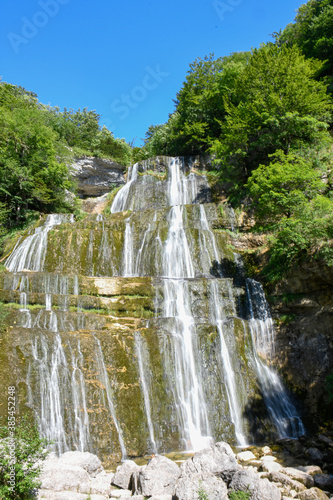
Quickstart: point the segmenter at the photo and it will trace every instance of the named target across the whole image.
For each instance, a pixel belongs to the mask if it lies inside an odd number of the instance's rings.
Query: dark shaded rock
[[[96,196],[95,197],[101,196],[109,192],[112,185],[120,185],[125,184],[125,176],[124,178],[125,167],[111,160],[92,157],[84,157],[75,159],[75,160],[71,167],[73,176],[77,182],[78,186],[78,195],[83,198]]]
[[[318,464],[322,463],[324,458],[322,453],[321,453],[319,449],[312,447],[308,449],[307,449],[305,453],[306,457],[308,457],[313,463]]]
[[[328,491],[333,494],[333,476],[328,474],[317,474],[313,476],[314,478],[315,486],[323,490]]]

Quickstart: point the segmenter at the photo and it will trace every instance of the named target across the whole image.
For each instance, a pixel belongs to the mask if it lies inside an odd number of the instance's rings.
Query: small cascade
[[[276,372],[262,361],[261,356],[269,360],[273,354],[274,344],[274,330],[273,323],[261,284],[251,279],[247,279],[247,294],[251,318],[249,322],[252,339],[255,350],[254,357],[256,369],[266,405],[280,438],[288,437],[295,438],[305,433],[305,429],[301,419],[284,386],[282,381]]]
[[[147,419],[150,440],[151,450],[152,453],[157,453],[158,450],[156,445],[154,433],[154,429],[152,419],[150,400],[150,377],[147,369],[148,368],[144,369],[144,361],[147,368],[147,358],[144,345],[143,340],[139,332],[135,332],[135,346],[136,352],[138,359],[139,372],[140,378],[140,382],[144,398],[144,403]]]
[[[23,315],[22,327],[29,328],[31,328],[32,320],[31,314],[29,309],[27,308],[28,300],[29,283],[29,279],[26,275],[21,278],[20,285],[20,306],[21,306],[20,310]]]
[[[126,460],[127,454],[123,436],[122,430],[116,415],[116,412],[113,401],[113,393],[105,364],[104,359],[103,353],[100,341],[95,336],[95,341],[97,348],[95,351],[96,358],[98,366],[100,379],[103,384],[106,393],[107,401],[112,418],[117,431],[118,435],[119,442],[122,454],[122,460]],[[104,398],[104,391],[103,396]]]
[[[130,167],[128,171],[127,182],[117,193],[112,204],[111,209],[111,213],[122,212],[128,209],[126,205],[130,190],[132,185],[138,176],[138,170],[139,164],[137,163]]]
[[[47,234],[54,226],[59,225],[65,222],[74,222],[73,216],[71,216],[60,214],[51,214],[47,216],[43,225],[36,228],[34,234],[28,236],[22,241],[19,239],[13,251],[7,260],[5,264],[8,270],[12,272],[17,272],[25,270],[36,271],[42,271],[44,263],[47,247]]]
[[[244,447],[247,445],[244,430],[242,414],[242,408],[239,400],[240,398],[240,393],[244,393],[244,387],[241,380],[236,381],[235,372],[233,368],[229,351],[224,334],[225,325],[224,306],[222,302],[221,294],[219,293],[217,280],[211,280],[211,286],[215,319],[220,339],[221,347],[221,356],[225,377],[227,393],[231,417],[231,419],[235,427],[235,432],[238,446]]]
[[[122,275],[125,277],[133,276],[133,238],[131,226],[129,221],[126,221],[123,256],[123,268]]]
[[[89,449],[90,439],[89,420],[87,411],[85,382],[81,369],[84,360],[78,343],[76,351],[70,345],[72,362],[68,363],[59,332],[53,337],[53,345],[49,346],[49,341],[45,335],[36,336],[32,343],[32,352],[33,362],[29,366],[27,379],[28,393],[28,404],[35,409],[36,414],[42,436],[53,442],[55,451],[59,454],[69,450],[73,447],[81,452]],[[38,394],[38,409],[36,403],[33,394]],[[69,406],[73,406],[74,416],[69,410]]]
[[[52,352],[50,352],[44,335],[39,339],[36,337],[32,344],[32,354],[37,371],[33,384],[31,378],[32,367],[30,367],[28,374],[27,384],[30,389],[29,393],[32,399],[27,402],[34,408],[36,403],[33,399],[33,393],[39,392],[40,407],[37,416],[42,436],[50,441],[54,441],[55,450],[59,455],[69,450],[69,443],[67,442],[65,428],[65,410],[64,399],[70,386],[68,368],[66,359],[62,345],[60,335],[55,336]]]
[[[78,450],[83,452],[89,449],[90,441],[89,416],[87,409],[85,385],[84,377],[80,367],[83,366],[83,361],[84,361],[80,345],[80,341],[78,341],[77,350],[77,357],[74,351],[75,350],[71,349],[71,363],[72,367],[71,388],[73,396],[74,418],[74,442],[78,443]]]

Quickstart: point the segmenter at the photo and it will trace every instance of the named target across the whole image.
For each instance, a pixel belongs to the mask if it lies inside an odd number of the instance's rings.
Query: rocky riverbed
[[[226,500],[233,498],[256,500],[325,500],[333,497],[333,485],[332,466],[333,442],[329,437],[319,436],[315,441],[305,438],[297,440],[283,440],[273,447],[251,447],[236,454],[226,442],[220,442],[195,454],[180,464],[162,455],[153,456],[146,465],[139,465],[132,460],[127,460],[117,467],[115,472],[105,471],[97,456],[86,452],[66,452],[58,458],[51,454],[45,461],[41,478],[42,486],[38,493],[38,500],[105,500],[109,498],[128,500]],[[237,492],[246,492],[248,496],[236,496]]]

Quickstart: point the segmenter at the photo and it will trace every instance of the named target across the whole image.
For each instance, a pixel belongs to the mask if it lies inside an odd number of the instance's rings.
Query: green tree
[[[256,216],[262,226],[272,226],[284,218],[289,218],[303,210],[306,205],[318,194],[325,191],[326,187],[320,177],[320,172],[314,170],[312,164],[308,161],[292,153],[286,154],[280,150],[270,156],[271,162],[267,165],[260,165],[252,174],[248,180],[247,185],[256,210]]]
[[[297,47],[278,47],[272,43],[253,50],[248,64],[237,79],[235,91],[237,95],[238,104],[234,104],[230,98],[226,104],[228,115],[224,123],[220,140],[215,142],[211,150],[222,164],[227,164],[233,175],[239,178],[243,175],[245,179],[258,164],[267,164],[271,154],[280,149],[286,154],[291,150],[314,144],[328,137],[327,127],[331,119],[332,104],[326,92],[325,84],[314,79],[314,75],[322,66],[321,62],[304,58]]]
[[[45,113],[34,96],[14,86],[1,82],[0,87],[0,196],[1,212],[8,214],[7,227],[23,222],[31,210],[52,211],[57,211],[67,207],[65,199],[67,189],[71,187],[70,175],[65,162],[68,154],[63,144],[59,139],[58,134],[47,125],[45,119]]]
[[[297,45],[307,57],[319,59],[324,62],[318,74],[321,78],[326,77],[330,86],[330,91],[333,92],[333,0],[311,0],[300,7],[295,18],[295,22],[290,24],[281,32],[276,35],[277,44]]]

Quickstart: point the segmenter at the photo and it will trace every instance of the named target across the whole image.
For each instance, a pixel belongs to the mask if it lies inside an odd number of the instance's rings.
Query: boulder
[[[316,474],[322,474],[322,470],[319,466],[315,465],[309,465],[307,466],[299,466],[294,468],[298,470],[304,472],[309,475],[312,476],[313,476]]]
[[[307,449],[305,453],[306,457],[308,457],[314,464],[321,463],[323,462],[323,455],[319,449],[312,447],[308,449]]]
[[[244,451],[237,454],[237,459],[241,462],[246,462],[252,460],[256,458],[254,454],[250,451]]]
[[[313,476],[314,480],[315,486],[323,490],[328,491],[333,494],[333,476],[332,476],[328,474],[317,474]]]
[[[265,456],[261,458],[261,463],[258,469],[259,471],[268,472],[279,472],[283,471],[283,467],[278,463],[275,461],[275,457],[269,456]]]
[[[38,491],[38,493],[37,500],[86,500],[88,495],[84,494],[70,491],[60,492],[53,491],[51,490],[42,489]],[[105,497],[102,499],[105,500]]]
[[[261,479],[258,474],[251,470],[241,469],[234,474],[231,482],[228,488],[232,491],[244,491],[250,493],[250,500],[281,500],[281,493],[279,489],[273,484],[266,479]]]
[[[127,490],[111,490],[110,498],[113,498],[126,499],[132,498],[132,493],[131,491],[126,489]]]
[[[175,494],[174,498],[177,500],[197,500],[203,497],[204,493],[207,496],[203,498],[209,498],[209,500],[228,500],[228,491],[227,486],[222,479],[209,472],[207,473],[200,473],[193,475],[194,474],[187,475],[183,473],[176,483]]]
[[[305,490],[307,488],[302,483],[296,480],[290,478],[288,475],[281,472],[273,472],[262,475],[261,477],[269,479],[269,481],[279,483],[291,490],[295,490],[297,492],[301,492]]]
[[[110,494],[111,490],[111,482],[113,477],[113,473],[107,473],[104,471],[100,473],[94,478],[92,478],[90,482],[86,484],[81,484],[79,488],[79,492],[93,495],[102,495],[108,498]]]
[[[72,451],[68,451],[61,455],[58,460],[60,464],[67,464],[71,466],[78,466],[82,468],[88,472],[88,474],[94,477],[103,470],[102,464],[99,458],[95,455],[91,453],[87,452]]]
[[[301,483],[308,488],[312,488],[314,485],[314,480],[312,476],[303,471],[297,470],[299,469],[289,467],[285,467],[282,472],[286,474],[291,478]]]
[[[158,455],[152,458],[147,466],[141,468],[138,474],[135,474],[137,479],[136,492],[149,497],[155,495],[173,494],[174,492],[176,482],[181,473],[180,468],[171,460],[163,456]]]
[[[139,472],[141,468],[132,460],[126,460],[122,465],[118,466],[115,474],[112,480],[112,484],[118,487],[126,490],[127,489],[132,489],[131,482],[132,473]]]
[[[314,487],[298,494],[298,498],[301,500],[329,500],[329,498],[321,489]]]
[[[180,467],[182,475],[189,476],[195,476],[198,474],[203,474],[210,473],[223,479],[224,482],[229,483],[232,477],[239,468],[235,455],[229,445],[224,442],[219,442],[214,445],[198,452],[190,459],[184,462]]]
[[[40,477],[42,489],[51,490],[59,492],[64,491],[73,491],[77,492],[81,484],[89,483],[89,475],[87,471],[81,467],[73,465],[66,464],[59,461],[52,460],[51,462],[46,461],[42,473]]]

